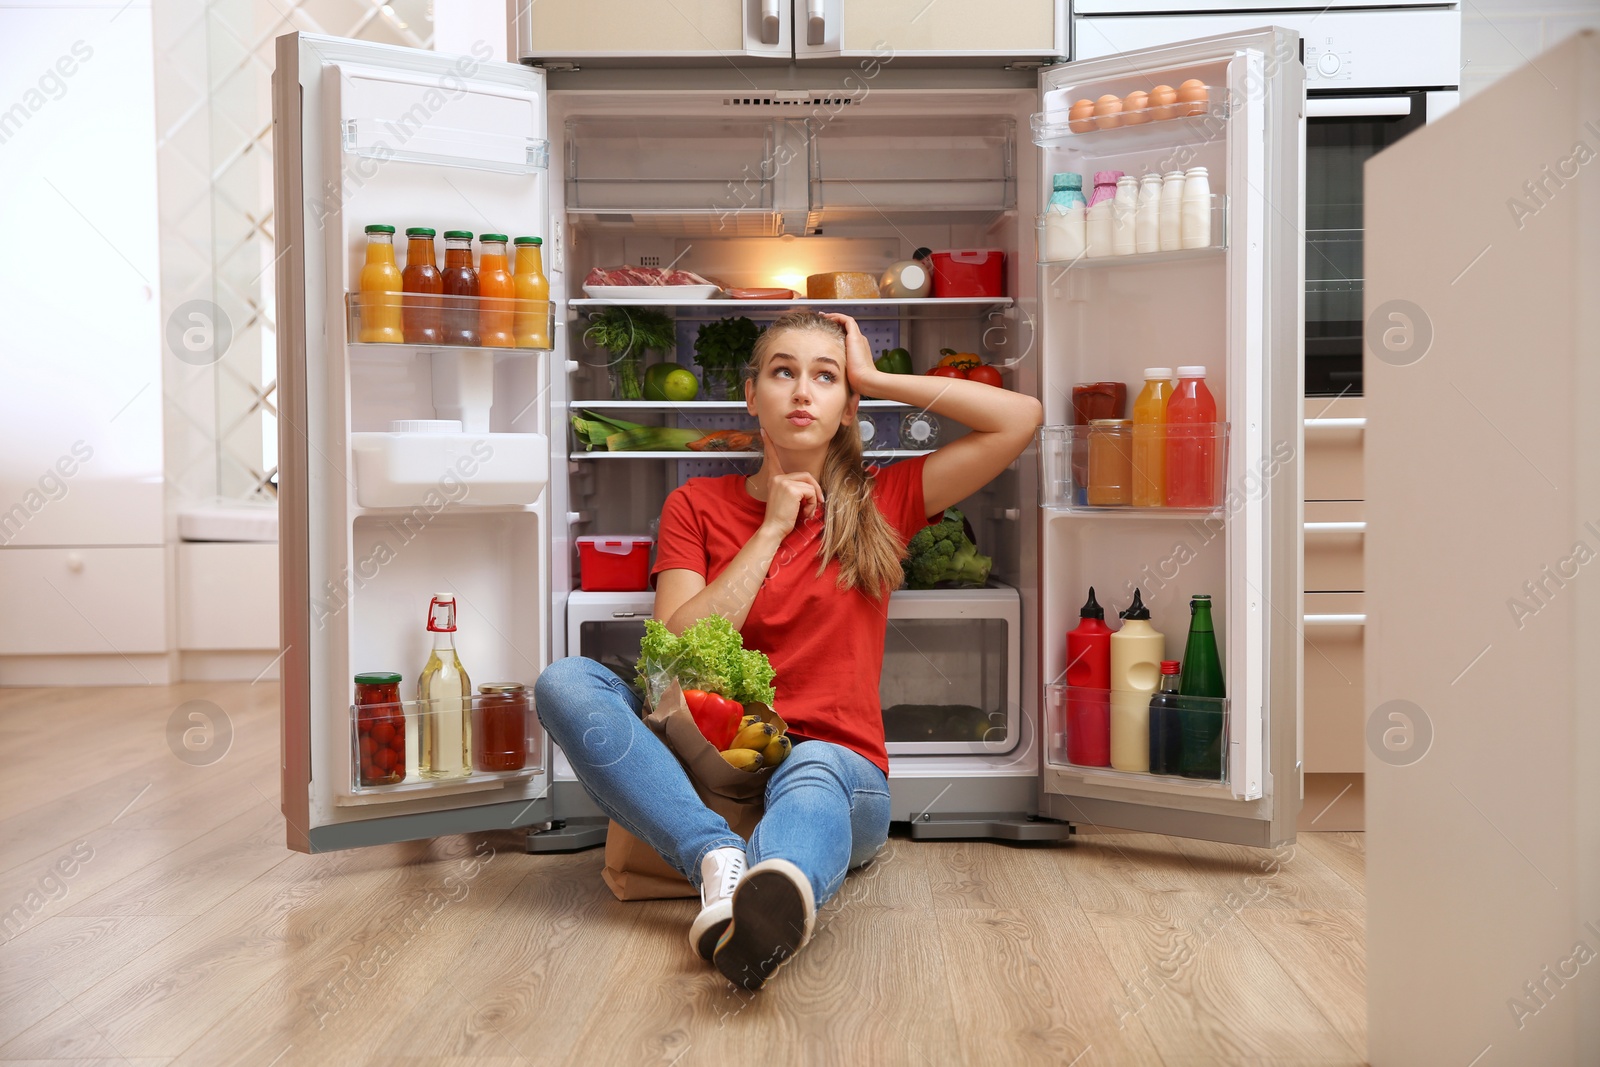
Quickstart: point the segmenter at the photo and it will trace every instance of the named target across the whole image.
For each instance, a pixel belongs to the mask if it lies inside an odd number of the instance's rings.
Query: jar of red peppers
[[[400,694],[401,674],[392,672],[359,673],[354,677],[359,771],[359,781],[362,786],[391,785],[403,781],[406,775],[406,745],[404,709]]]
[[[473,766],[477,771],[509,771],[522,769],[526,763],[527,753],[526,720],[529,708],[529,697],[525,684],[517,682],[484,683],[479,686],[479,695],[474,702],[472,730]]]

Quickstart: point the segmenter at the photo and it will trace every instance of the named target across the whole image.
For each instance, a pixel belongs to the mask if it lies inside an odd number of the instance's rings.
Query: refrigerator
[[[585,590],[576,539],[585,535],[651,535],[666,494],[689,477],[758,469],[756,454],[587,451],[570,429],[576,412],[711,431],[752,426],[740,400],[642,401],[615,397],[616,358],[584,340],[593,317],[618,304],[664,312],[675,323],[677,363],[690,368],[700,326],[727,316],[769,320],[795,302],[855,314],[874,349],[905,346],[922,373],[949,347],[1002,367],[1004,386],[1041,397],[1046,424],[1012,467],[960,505],[993,569],[987,587],[897,591],[891,596],[882,686],[893,815],[917,835],[1057,839],[1082,822],[1268,847],[1292,839],[1299,798],[1303,71],[1297,34],[1271,27],[1027,72],[893,70],[893,51],[841,71],[805,71],[769,86],[692,71],[610,69],[578,77],[515,64],[302,34],[280,37],[274,81],[281,485],[283,802],[290,848],[315,851],[497,828],[546,829],[531,840],[593,843],[605,824],[530,710],[524,719],[524,766],[443,779],[420,777],[416,736],[439,708],[416,701],[417,676],[429,654],[429,598],[456,598],[456,647],[473,682],[532,684],[554,658],[588,654],[628,679],[651,592]],[[1210,594],[1228,695],[1210,706],[1212,770],[1189,776],[1073,764],[1064,639],[1091,584],[1112,613],[1139,591],[1172,659],[1182,658],[1191,595]],[[370,224],[540,236],[550,287],[548,349],[363,342],[360,278]],[[1081,493],[1086,428],[1072,426],[1075,383],[1122,381],[1133,399],[1144,367],[1204,364],[1218,405],[1213,500],[1199,508],[1089,506]],[[1056,172],[1164,171],[1208,168],[1207,240],[1179,251],[1042,261],[1038,239]],[[583,289],[590,268],[625,264],[688,269],[727,286],[796,288],[820,271],[879,271],[920,247],[1004,253],[1003,292],[982,297],[762,302],[666,293],[597,298]],[[400,673],[394,717],[407,746],[400,780],[371,784],[369,731],[352,693],[356,673]],[[1207,88],[1203,110],[1075,129],[1069,103],[1191,81]],[[888,465],[967,432],[943,419],[932,442],[901,436],[907,407],[871,399],[868,461]],[[487,714],[478,695],[450,714]]]

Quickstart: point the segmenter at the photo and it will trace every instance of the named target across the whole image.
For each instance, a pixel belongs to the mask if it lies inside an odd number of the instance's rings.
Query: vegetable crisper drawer
[[[997,587],[978,589],[902,591],[892,593],[880,691],[888,751],[891,756],[979,753],[996,754],[1012,750],[1020,736],[1019,715],[1021,625],[1019,596],[1015,588]],[[639,644],[654,601],[648,593],[579,593],[568,600],[568,651],[599,661],[632,686]]]

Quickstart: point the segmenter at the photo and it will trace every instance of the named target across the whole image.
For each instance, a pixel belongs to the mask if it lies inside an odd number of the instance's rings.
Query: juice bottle
[[[479,238],[482,245],[478,273],[478,283],[480,299],[479,323],[480,343],[486,347],[514,347],[513,329],[515,289],[506,253],[507,236],[500,234],[482,234]]]
[[[542,238],[522,236],[514,240],[516,250],[514,284],[516,303],[514,334],[516,347],[547,349],[552,347],[549,329],[549,283],[542,267]]]
[[[401,298],[403,280],[394,255],[393,241],[395,226],[374,224],[365,227],[368,243],[358,285],[360,314],[358,339],[359,343],[402,343]]]
[[[1096,601],[1094,589],[1090,587],[1087,601],[1080,609],[1080,624],[1066,635],[1066,681],[1068,688],[1066,698],[1066,752],[1068,762],[1080,766],[1109,766],[1109,721],[1110,641],[1112,632],[1104,621],[1104,610]]]
[[[434,636],[434,644],[418,683],[418,713],[421,719],[420,773],[423,778],[436,779],[464,777],[471,774],[470,752],[471,734],[468,712],[472,696],[471,682],[456,653],[453,642],[456,603],[453,594],[436,594],[430,603],[428,629]]]
[[[1164,655],[1165,637],[1150,624],[1150,611],[1143,605],[1140,593],[1136,588],[1131,606],[1122,613],[1123,625],[1110,639],[1111,695],[1110,736],[1110,764],[1119,771],[1149,772],[1149,705],[1159,680],[1159,665]]]
[[[1215,507],[1218,502],[1216,462],[1216,437],[1217,411],[1215,401],[1205,384],[1206,369],[1202,366],[1179,366],[1177,387],[1167,405],[1166,432],[1166,504],[1170,507]]]
[[[1167,420],[1167,407],[1172,392],[1170,367],[1145,368],[1143,372],[1145,385],[1133,404],[1131,505],[1138,507],[1159,507],[1164,505],[1166,492],[1164,427]]]
[[[1210,595],[1198,594],[1191,598],[1191,624],[1186,644],[1179,686],[1181,696],[1178,714],[1179,750],[1176,771],[1186,777],[1201,779],[1220,779],[1222,775],[1223,698],[1225,694],[1223,675],[1213,627]],[[1207,698],[1198,700],[1185,700],[1181,698]]]
[[[472,244],[473,234],[469,231],[454,230],[445,232],[446,248],[446,260],[443,276],[444,309],[443,316],[444,343],[449,345],[476,346],[480,345],[478,316],[479,279],[473,265]]]
[[[1179,661],[1163,660],[1160,665],[1161,673],[1160,688],[1149,704],[1149,752],[1150,772],[1158,774],[1177,774],[1179,769],[1180,736],[1179,731],[1180,690]]]
[[[435,229],[423,227],[413,227],[405,230],[408,238],[407,263],[402,277],[405,300],[403,311],[403,330],[406,344],[443,344],[442,319],[442,278],[435,261]]]

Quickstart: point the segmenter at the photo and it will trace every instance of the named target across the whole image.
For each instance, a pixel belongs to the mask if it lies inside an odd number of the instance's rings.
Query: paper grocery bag
[[[748,840],[763,813],[764,788],[774,769],[766,766],[752,773],[729,765],[699,730],[684,700],[680,684],[674,679],[644,719],[684,766],[695,791],[708,808],[723,816],[735,833]],[[602,876],[618,900],[660,899],[698,896],[696,889],[658,853],[613,821],[609,825]],[[787,729],[781,718],[763,703],[745,704],[746,714],[758,714],[781,732]]]

